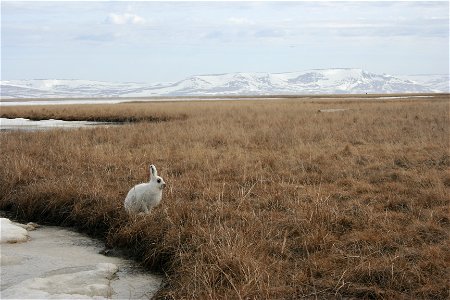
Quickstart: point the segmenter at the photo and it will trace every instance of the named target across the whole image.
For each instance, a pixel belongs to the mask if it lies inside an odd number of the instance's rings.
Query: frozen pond
[[[17,99],[12,100],[10,99],[3,99],[0,102],[0,106],[17,106],[40,105],[68,105],[91,104],[118,104],[118,103],[134,101],[134,99],[130,100],[117,98],[107,98],[105,99],[66,99],[68,100],[46,99],[25,100]]]
[[[29,131],[38,130],[45,130],[57,128],[63,128],[68,129],[72,128],[89,127],[103,125],[111,125],[111,123],[94,122],[84,121],[71,121],[55,120],[53,119],[36,121],[22,118],[16,118],[12,119],[4,118],[0,118],[0,130],[25,130]]]
[[[75,232],[57,227],[47,226],[42,226],[32,231],[21,230],[8,223],[7,219],[2,218],[1,229],[1,299],[127,299],[150,299],[160,287],[162,280],[160,276],[147,273],[138,266],[134,262],[117,257],[105,256],[99,253],[103,248],[102,243]],[[28,234],[27,241],[23,242],[23,234]],[[18,242],[14,244],[14,235],[18,236]]]

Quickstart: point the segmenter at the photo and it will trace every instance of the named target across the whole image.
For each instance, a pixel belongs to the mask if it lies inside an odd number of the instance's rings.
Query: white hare
[[[149,182],[136,185],[129,191],[126,197],[124,202],[125,210],[130,214],[149,213],[153,207],[157,206],[160,202],[162,197],[162,191],[166,185],[163,179],[157,175],[157,171],[155,165],[150,165],[150,178]]]

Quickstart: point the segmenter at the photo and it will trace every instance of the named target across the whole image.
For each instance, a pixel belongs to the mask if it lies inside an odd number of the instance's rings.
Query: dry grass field
[[[167,281],[156,297],[170,299],[287,299],[311,298],[340,299],[449,299],[449,236],[450,164],[449,141],[449,95],[443,95],[431,99],[413,99],[348,101],[344,98],[323,100],[290,98],[285,100],[148,103],[105,105],[34,107],[2,107],[1,116],[125,121],[140,121],[119,126],[84,129],[1,133],[0,208],[21,219],[76,227],[81,231],[103,238],[110,247],[122,248],[150,269],[164,272]],[[130,187],[147,179],[147,165],[154,163],[168,185],[160,205],[145,217],[128,217],[123,208],[123,200]],[[350,110],[331,113],[317,112],[327,108],[345,108]]]

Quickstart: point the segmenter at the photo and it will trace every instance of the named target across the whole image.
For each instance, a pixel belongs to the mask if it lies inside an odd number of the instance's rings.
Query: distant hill
[[[448,74],[444,75],[432,75],[427,74],[423,75],[402,75],[398,76],[399,78],[413,82],[427,87],[435,91],[436,92],[448,92],[450,91],[449,84],[450,80],[450,76]]]
[[[123,83],[82,80],[64,80],[46,79],[24,80],[9,80],[1,82],[1,98],[44,98],[67,97],[118,97],[173,96],[202,96],[225,95],[271,95],[312,94],[370,94],[449,92],[449,75],[407,75],[395,76],[383,74],[377,74],[358,69],[335,68],[283,73],[234,73],[203,75],[192,76],[178,82],[154,84],[148,83]]]

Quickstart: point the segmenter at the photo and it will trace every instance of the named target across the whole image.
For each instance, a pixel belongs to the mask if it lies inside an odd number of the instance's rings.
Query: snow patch
[[[347,111],[350,109],[343,109],[334,108],[330,109],[319,109],[318,112],[322,112],[326,113],[331,112],[338,112]]]
[[[0,228],[1,226],[0,232],[1,230],[0,237],[0,243],[11,243],[26,242],[28,239],[28,234],[27,230],[17,225],[6,218],[0,218]],[[3,257],[2,260],[3,262]]]
[[[57,120],[53,119],[36,121],[23,118],[16,118],[12,119],[4,118],[0,118],[0,130],[21,130],[19,129],[28,130],[33,130],[55,128],[76,128],[97,125],[106,124],[100,122],[78,121],[69,121]]]
[[[373,98],[376,99],[402,99],[419,98],[432,98],[435,96],[424,95],[426,96],[385,96]]]

